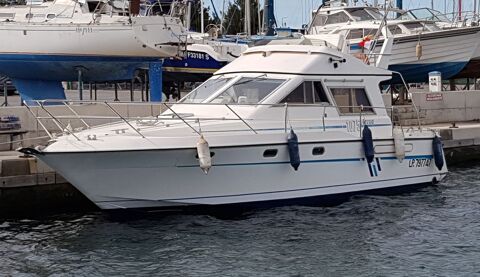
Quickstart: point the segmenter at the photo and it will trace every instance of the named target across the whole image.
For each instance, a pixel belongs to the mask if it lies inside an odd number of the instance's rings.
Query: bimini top
[[[232,62],[215,73],[217,75],[232,73],[242,73],[249,72],[304,75],[348,76],[392,76],[391,72],[387,70],[368,65],[359,59],[324,46],[300,45],[269,45],[250,48],[241,55],[242,56]]]

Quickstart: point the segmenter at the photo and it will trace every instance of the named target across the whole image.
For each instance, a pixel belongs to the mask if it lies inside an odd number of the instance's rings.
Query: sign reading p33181
[[[413,168],[413,167],[417,168],[424,167],[429,167],[431,165],[432,159],[421,158],[419,159],[413,159],[409,160],[409,167]]]

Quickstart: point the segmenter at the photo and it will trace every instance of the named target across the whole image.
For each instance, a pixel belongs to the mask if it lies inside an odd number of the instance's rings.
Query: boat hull
[[[14,79],[42,80],[49,81],[74,81],[78,80],[78,68],[82,68],[82,80],[86,82],[122,80],[129,80],[133,78],[136,70],[141,68],[148,69],[149,62],[159,62],[161,59],[149,57],[127,57],[105,56],[57,55],[21,54],[0,54],[0,72]]]
[[[400,187],[439,181],[444,177],[447,171],[446,167],[439,170],[434,166],[431,139],[406,141],[412,150],[403,162],[399,162],[392,152],[377,155],[372,164],[368,164],[364,158],[361,141],[301,143],[300,148],[300,155],[302,162],[298,171],[294,171],[290,164],[286,144],[233,147],[211,148],[214,154],[212,167],[207,175],[199,168],[195,149],[68,153],[45,153],[38,155],[41,159],[56,170],[102,209],[115,209],[177,207],[204,205],[228,205],[232,204],[247,206],[262,202],[300,200],[320,196],[329,196]],[[393,149],[392,139],[374,142],[383,149]],[[272,158],[262,157],[266,149],[277,149],[278,155]],[[324,154],[315,157],[311,150],[316,147],[324,147]]]
[[[388,69],[400,72],[403,76],[406,82],[424,82],[428,81],[428,73],[435,71],[441,72],[442,78],[448,79],[460,73],[471,59],[480,42],[480,27],[471,27],[464,30],[458,30],[456,29],[429,33],[420,35],[395,38],[391,52]],[[379,53],[384,40],[379,41],[375,52]],[[418,57],[416,49],[419,43],[422,47],[422,53]]]
[[[64,99],[64,93],[62,89],[58,89],[61,81],[76,81],[79,77],[79,68],[82,72],[82,81],[89,82],[130,80],[134,78],[136,69],[148,69],[150,64],[159,62],[162,58],[179,56],[183,37],[186,33],[179,19],[167,16],[153,16],[151,17],[136,17],[128,21],[124,19],[116,22],[97,23],[47,22],[0,22],[0,37],[9,38],[0,40],[0,73],[13,79],[24,99],[46,99],[44,97]],[[42,81],[41,85],[55,91],[45,96],[43,91],[35,90],[34,86]]]

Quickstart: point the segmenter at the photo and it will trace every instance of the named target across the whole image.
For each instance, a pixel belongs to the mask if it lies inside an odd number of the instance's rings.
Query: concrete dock
[[[96,209],[94,205],[82,194],[72,186],[61,176],[40,161],[32,157],[26,157],[21,155],[15,151],[2,151],[0,154],[0,217],[12,217],[26,215],[43,215],[47,213],[54,213],[70,211],[83,211]]]

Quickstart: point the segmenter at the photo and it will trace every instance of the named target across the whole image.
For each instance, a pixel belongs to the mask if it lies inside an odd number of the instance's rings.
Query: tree
[[[245,0],[234,0],[233,3],[230,3],[224,16],[224,20],[223,27],[224,34],[234,34],[234,35],[245,32],[244,27],[245,4]],[[257,11],[259,10],[258,1],[252,0],[250,2],[251,27],[252,33],[256,33],[259,29],[259,24],[258,15]]]
[[[201,16],[200,12],[201,6],[200,1],[196,1],[195,3],[192,3],[191,16],[191,25],[190,29],[199,32],[201,32]],[[210,10],[204,6],[204,11],[203,9],[204,17],[204,26],[206,27],[210,24],[214,24],[216,23],[214,19],[210,16]]]

